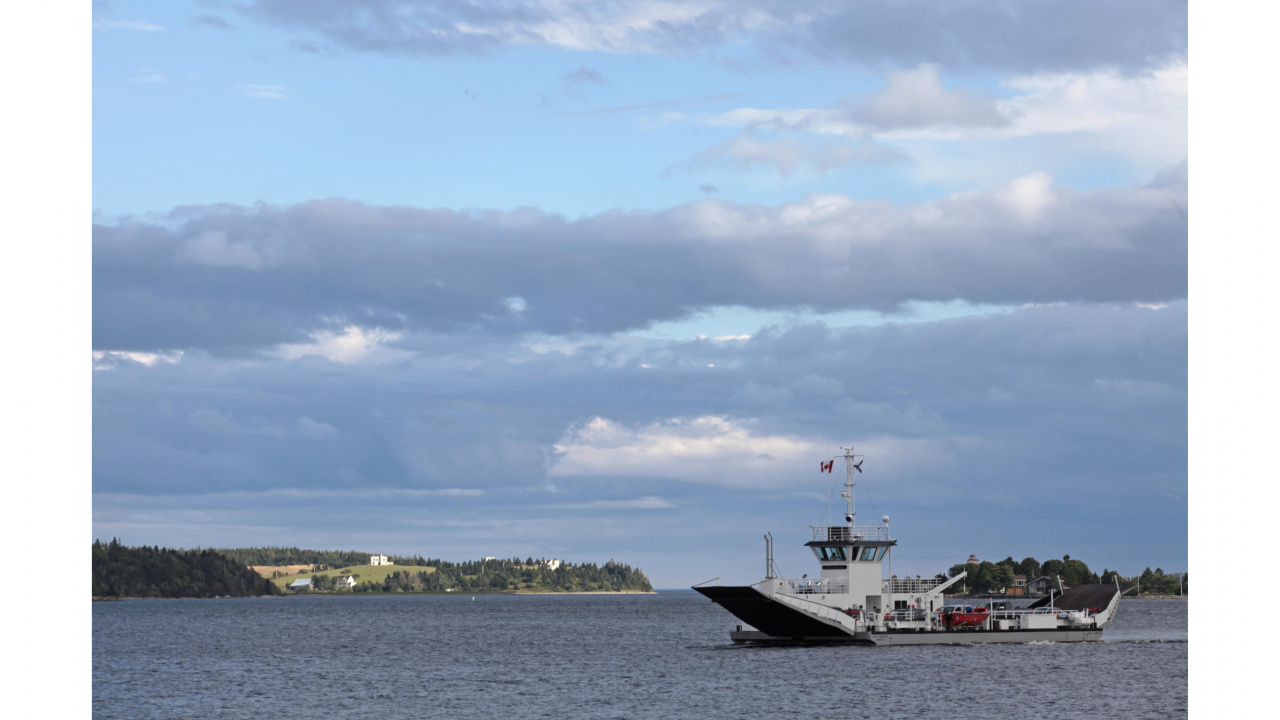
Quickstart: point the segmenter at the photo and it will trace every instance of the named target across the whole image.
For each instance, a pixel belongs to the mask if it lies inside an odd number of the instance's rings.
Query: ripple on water
[[[875,647],[848,646],[748,647],[727,642],[732,616],[693,592],[637,596],[489,596],[317,597],[275,599],[151,601],[94,603],[94,718],[251,718],[292,716],[397,719],[430,716],[461,718],[667,718],[756,717],[767,713],[860,718],[1009,718],[1012,709],[1036,706],[1041,717],[1084,718],[1123,714],[1127,719],[1186,716],[1188,646],[1185,601],[1125,600],[1102,643],[977,646]]]

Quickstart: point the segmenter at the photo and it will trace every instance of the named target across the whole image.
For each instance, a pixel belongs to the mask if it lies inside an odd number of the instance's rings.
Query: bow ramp
[[[846,615],[831,608],[809,602],[814,607],[808,611],[802,608],[806,601],[779,594],[769,597],[752,586],[711,586],[693,588],[733,614],[754,630],[740,628],[731,635],[736,639],[779,639],[795,641],[812,641],[853,640],[854,627]],[[818,615],[817,610],[826,611]]]
[[[1107,624],[1115,615],[1122,594],[1117,581],[1116,585],[1106,584],[1093,584],[1079,585],[1059,595],[1043,598],[1028,606],[1028,609],[1051,607],[1059,611],[1091,613],[1094,618],[1096,626],[1100,628]]]

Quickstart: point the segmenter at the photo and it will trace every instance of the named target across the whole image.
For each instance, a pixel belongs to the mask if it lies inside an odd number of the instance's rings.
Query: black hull
[[[788,639],[796,641],[854,641],[853,637],[840,629],[822,622],[768,598],[750,586],[714,586],[693,588],[740,619],[746,624],[775,639]]]

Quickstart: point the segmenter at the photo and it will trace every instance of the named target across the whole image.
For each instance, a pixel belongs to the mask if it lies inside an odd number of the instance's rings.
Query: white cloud
[[[1067,6],[1057,3],[1009,3],[1002,0],[974,0],[963,3],[942,3],[919,0],[860,0],[856,2],[800,3],[771,0],[527,0],[520,3],[354,0],[298,4],[289,0],[251,0],[239,6],[242,12],[274,27],[306,33],[328,44],[355,51],[426,57],[455,53],[475,53],[506,45],[544,45],[582,52],[697,54],[727,45],[776,64],[812,58],[875,67],[904,67],[927,61],[967,71],[1094,67],[1139,68],[1186,54],[1186,8],[1166,0],[1080,0]]]
[[[1021,95],[1002,101],[1002,108],[1016,118],[1006,129],[993,131],[994,136],[1021,137],[1057,133],[1085,133],[1097,136],[1103,148],[1157,164],[1170,164],[1186,157],[1188,130],[1188,65],[1185,60],[1144,73],[1127,76],[1116,71],[1104,71],[1015,77],[1004,84]]]
[[[544,355],[548,353],[557,353],[569,356],[574,355],[590,341],[568,339],[552,336],[540,338],[526,346],[537,355]]]
[[[130,350],[276,348],[287,357],[315,354],[345,361],[392,359],[392,354],[370,352],[393,341],[391,328],[437,333],[518,333],[536,355],[573,354],[585,335],[629,330],[693,318],[708,308],[736,306],[762,312],[891,312],[909,302],[1007,306],[1030,302],[1094,301],[1159,303],[1186,295],[1186,188],[1169,172],[1160,186],[1137,185],[1080,192],[1041,173],[1017,172],[989,190],[957,192],[931,201],[895,203],[819,193],[776,207],[707,199],[658,212],[614,211],[572,220],[535,210],[467,212],[371,206],[336,199],[289,206],[180,208],[164,224],[136,222],[94,226],[95,349]],[[719,328],[691,324],[682,336],[751,334],[760,324]]]
[[[851,113],[853,118],[876,128],[905,128],[946,126],[963,127],[967,126],[986,127],[1009,124],[1011,118],[1009,109],[1001,106],[995,96],[967,89],[947,90],[943,88],[939,79],[939,66],[932,64],[923,64],[914,70],[889,74],[885,88],[880,93],[861,102]]]
[[[532,22],[508,21],[495,24],[491,22],[456,22],[451,29],[458,37],[495,44],[518,44],[549,45],[577,51],[628,53],[661,51],[677,40],[679,34],[699,27],[717,34],[730,30],[749,30],[777,24],[777,20],[767,12],[746,6],[740,6],[731,18],[724,13],[724,3],[704,0],[636,0],[604,4],[574,0],[550,0],[536,4],[543,6],[531,14],[541,18]]]
[[[554,454],[547,474],[551,476],[592,476],[665,479],[748,489],[814,488],[812,474],[818,471],[818,463],[829,458],[827,439],[807,439],[791,435],[756,433],[757,420],[737,420],[719,416],[705,416],[692,419],[673,419],[632,429],[601,417],[570,427],[553,447]],[[881,479],[913,477],[956,463],[959,452],[986,446],[981,438],[953,435],[924,438],[899,437],[882,435],[861,440],[855,450],[875,460],[863,468]],[[838,389],[823,382],[822,393]]]
[[[121,360],[137,363],[150,367],[159,362],[170,364],[176,364],[181,361],[184,352],[179,350],[163,353],[157,353],[126,351],[95,351],[92,353],[94,370],[105,370],[117,368]]]
[[[1144,398],[1156,398],[1165,397],[1175,392],[1174,388],[1164,383],[1136,380],[1123,379],[1119,380],[1105,379],[1096,379],[1093,384],[1103,391],[1117,393],[1131,397]]]
[[[337,434],[337,430],[327,423],[313,420],[304,416],[298,418],[296,424],[298,433],[303,436],[315,439],[321,439],[333,436]]]
[[[556,455],[549,471],[550,476],[614,476],[662,478],[729,486],[769,487],[785,483],[788,476],[811,458],[816,463],[824,451],[819,444],[798,438],[778,435],[755,435],[752,430],[756,422],[713,416],[691,419],[674,419],[632,429],[600,417],[569,428],[554,448]]]
[[[412,490],[400,491],[410,496],[420,495],[425,496],[435,495],[453,497],[478,497],[484,495],[484,491],[479,489],[467,488],[446,488],[435,490]]]
[[[940,84],[937,66],[924,65],[912,71],[890,74],[884,91],[868,98],[845,97],[841,107],[786,109],[741,108],[698,120],[709,125],[851,137],[872,137],[888,140],[963,140],[1013,138],[1066,133],[1084,133],[1099,136],[1105,148],[1168,165],[1186,157],[1188,78],[1188,64],[1183,60],[1137,74],[1124,74],[1113,70],[1014,76],[1001,86],[1016,95],[1002,99],[974,90],[945,90]]]
[[[834,169],[856,165],[888,163],[904,159],[898,151],[864,140],[826,140],[819,142],[803,142],[792,139],[762,139],[750,131],[719,143],[701,152],[683,167],[696,171],[710,168],[725,167],[740,171],[750,171],[759,167],[772,169],[785,178],[802,171],[822,175]]]
[[[242,91],[248,97],[266,99],[287,99],[288,95],[287,88],[279,85],[261,84],[240,84],[235,86]]]
[[[346,364],[391,362],[411,357],[413,353],[385,346],[401,338],[403,334],[376,327],[367,329],[353,325],[344,328],[340,334],[330,331],[320,331],[312,334],[313,343],[297,344],[284,344],[277,347],[276,354],[284,359],[295,359],[310,355],[320,356],[333,361]]]
[[[130,79],[130,82],[141,84],[158,84],[167,82],[167,77],[163,72],[150,68],[141,68],[138,75]]]
[[[253,491],[236,491],[182,494],[183,501],[192,502],[201,500],[224,502],[231,504],[247,504],[270,499],[305,500],[337,500],[346,501],[362,499],[394,500],[433,497],[480,497],[485,495],[484,490],[472,488],[451,488],[429,489],[376,487],[358,488],[311,488],[287,487]],[[104,493],[94,493],[95,501],[127,501],[131,503],[146,502],[155,503],[176,497],[162,493],[144,494],[122,493]]]
[[[572,503],[539,506],[546,509],[664,509],[676,507],[673,503],[656,496],[650,496],[631,500],[604,500],[579,503]]]
[[[1036,172],[1015,179],[996,192],[997,198],[1004,203],[1011,213],[1029,223],[1037,221],[1054,201],[1052,176],[1042,172]]]
[[[144,21],[136,20],[111,20],[95,17],[93,20],[93,28],[98,29],[109,30],[116,29],[120,29],[149,32],[154,32],[165,31],[164,27]]]
[[[1003,105],[1019,117],[1019,121],[1012,131],[1018,134],[1065,132],[1106,128],[1117,124],[1148,123],[1154,120],[1185,120],[1188,94],[1188,67],[1186,62],[1179,62],[1143,73],[1130,76],[1114,71],[1017,76],[1005,82],[1005,86],[1022,94],[1004,101]]]

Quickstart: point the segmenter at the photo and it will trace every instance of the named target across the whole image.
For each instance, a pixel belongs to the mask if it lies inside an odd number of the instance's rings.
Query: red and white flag
[[[820,472],[824,472],[831,473],[833,468],[834,460],[824,462],[820,463]]]

